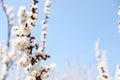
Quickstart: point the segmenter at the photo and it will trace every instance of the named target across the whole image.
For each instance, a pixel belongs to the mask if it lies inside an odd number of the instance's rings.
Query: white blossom
[[[42,26],[42,28],[46,30],[48,27],[48,25],[47,24],[43,24],[45,22],[43,21],[41,22]]]
[[[50,63],[48,67],[52,70],[54,70],[56,68],[56,64],[54,63]]]
[[[115,80],[120,80],[120,65],[117,65],[116,68]]]
[[[51,0],[46,0],[45,5],[46,7],[50,7],[52,3]]]
[[[35,78],[31,76],[28,76],[24,79],[27,80],[35,80]]]
[[[18,36],[18,35],[21,36],[22,34],[21,28],[20,30],[18,26],[14,26],[13,28],[12,26],[12,34]]]
[[[32,76],[36,76],[38,72],[39,71],[34,70],[31,72]]]
[[[30,61],[28,57],[22,57],[22,58],[18,60],[17,65],[23,67],[25,67],[29,65],[30,63]]]
[[[120,17],[120,11],[119,9],[118,14]]]
[[[27,28],[26,26],[21,28],[23,30],[21,32],[25,35],[29,35],[33,29],[33,26],[31,24],[27,24]]]
[[[13,10],[13,6],[9,6],[5,5],[6,11],[6,13],[8,17],[9,25],[12,26],[13,26],[14,22],[15,15]]]
[[[50,15],[50,9],[47,7],[44,8],[44,13],[47,13],[45,14]]]
[[[17,39],[13,40],[12,41],[13,44],[16,49],[19,50],[23,51],[30,46],[30,39],[28,37],[24,36],[25,37],[18,37]]]
[[[34,14],[31,15],[36,19],[38,19],[38,13],[34,13]]]
[[[19,25],[20,25],[24,26],[26,22],[27,17],[26,13],[26,9],[25,11],[26,7],[24,6],[20,6],[18,12],[18,21]]]
[[[39,8],[36,6],[38,5],[29,4],[28,7],[29,5],[30,9],[34,8],[35,9]]]

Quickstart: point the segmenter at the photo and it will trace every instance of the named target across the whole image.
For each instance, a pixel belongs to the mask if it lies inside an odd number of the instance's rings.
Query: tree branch
[[[10,44],[9,43],[11,32],[11,27],[14,26],[10,24],[9,17],[7,14],[6,8],[4,4],[4,0],[1,0],[1,3],[2,7],[7,19],[8,29],[7,42],[8,49]]]

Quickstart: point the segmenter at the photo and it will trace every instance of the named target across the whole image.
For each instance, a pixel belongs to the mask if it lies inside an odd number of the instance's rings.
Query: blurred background
[[[118,0],[52,0],[53,4],[51,8],[51,17],[48,24],[49,24],[47,39],[47,46],[46,51],[50,53],[52,57],[49,61],[49,62],[53,62],[57,64],[57,67],[55,73],[59,77],[63,76],[62,77],[66,76],[64,74],[72,72],[76,70],[76,73],[72,73],[75,74],[79,74],[77,71],[79,72],[80,70],[80,75],[84,77],[85,76],[81,74],[86,74],[86,72],[90,78],[91,76],[91,80],[95,80],[95,79],[98,74],[97,67],[98,64],[96,60],[95,53],[95,40],[99,38],[101,42],[101,50],[106,50],[107,52],[107,56],[109,68],[111,75],[115,75],[116,65],[120,63],[120,35],[118,32],[118,20],[120,19],[118,15],[117,16],[118,8],[119,4],[120,6],[120,1]],[[40,42],[41,30],[41,26],[40,22],[44,17],[43,8],[44,4],[44,0],[40,0],[39,3],[38,7],[40,14],[39,18],[32,34],[36,36],[38,41]],[[0,7],[0,40],[4,40],[6,43],[7,35],[7,20],[1,6]],[[33,0],[4,0],[7,5],[12,6],[14,7],[14,11],[16,15],[15,24],[13,25],[18,25],[17,20],[17,11],[20,5],[23,5],[28,6],[28,4]],[[74,80],[78,80],[80,79],[76,79]],[[29,10],[29,8],[26,9]],[[14,36],[11,37],[14,38]],[[71,79],[66,79],[69,80]]]

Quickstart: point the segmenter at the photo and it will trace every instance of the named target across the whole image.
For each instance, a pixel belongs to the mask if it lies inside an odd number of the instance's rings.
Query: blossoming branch
[[[33,0],[33,1],[30,5],[29,3],[29,7],[31,11],[27,11],[25,6],[20,6],[18,12],[18,24],[20,25],[12,27],[12,34],[16,36],[16,39],[9,40],[12,45],[12,52],[13,54],[10,59],[13,58],[12,62],[13,61],[17,59],[20,59],[17,61],[17,65],[20,67],[24,68],[25,72],[27,76],[26,76],[25,80],[44,80],[44,79],[49,77],[49,71],[53,70],[54,69],[56,65],[53,63],[50,64],[45,66],[40,65],[40,63],[43,59],[45,61],[50,58],[50,54],[49,54],[45,51],[46,43],[46,36],[48,32],[47,31],[48,24],[48,20],[50,17],[50,12],[51,0],[46,0],[45,3],[44,7],[45,6],[43,10],[44,10],[45,16],[44,20],[41,22],[43,31],[42,29],[41,42],[42,40],[41,45],[40,47],[39,44],[34,42],[36,38],[32,35],[31,34],[36,25],[36,20],[37,20],[39,15],[38,10],[38,6],[36,5],[40,2],[37,0]],[[11,62],[8,57],[7,58],[8,64],[7,62],[6,67],[4,71],[8,71],[9,67],[8,66],[9,62]],[[8,54],[4,56],[6,56],[8,55],[9,51],[7,49],[6,52]],[[10,21],[12,21],[11,18],[12,17],[9,17]],[[5,78],[1,78],[1,80],[5,80]],[[9,13],[12,11],[8,10],[8,14]],[[2,49],[2,45],[1,43],[1,47]],[[13,17],[13,14],[12,15]],[[36,51],[33,51],[34,50]],[[20,57],[21,56],[23,57]]]

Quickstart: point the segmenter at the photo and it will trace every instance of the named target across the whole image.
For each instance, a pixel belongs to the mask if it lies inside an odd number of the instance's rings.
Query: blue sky
[[[62,73],[65,69],[65,64],[67,60],[72,61],[70,62],[75,63],[78,59],[80,63],[86,65],[88,69],[90,66],[94,67],[95,73],[97,70],[97,63],[95,55],[95,47],[94,49],[95,41],[98,37],[99,38],[101,42],[101,50],[107,50],[108,53],[107,56],[110,69],[112,76],[115,72],[115,68],[116,64],[120,64],[119,60],[120,54],[120,35],[118,32],[118,25],[117,23],[119,19],[118,15],[117,14],[119,4],[120,6],[120,1],[118,0],[53,0],[53,4],[51,10],[51,17],[49,21],[49,30],[48,28],[49,33],[47,37],[47,46],[46,51],[51,52],[52,56],[51,62],[55,62],[57,65],[57,71]],[[0,6],[0,40],[5,39],[6,39],[7,31],[6,26],[7,28],[6,19],[6,18]],[[26,5],[32,1],[33,0],[5,0],[5,2],[9,5],[13,5],[15,8],[15,13],[17,13],[18,7],[21,5]],[[39,40],[40,38],[41,28],[39,20],[35,29],[33,34],[37,36]],[[43,6],[43,1],[40,0],[39,9],[40,13]],[[40,18],[42,18],[43,14],[41,12]]]

